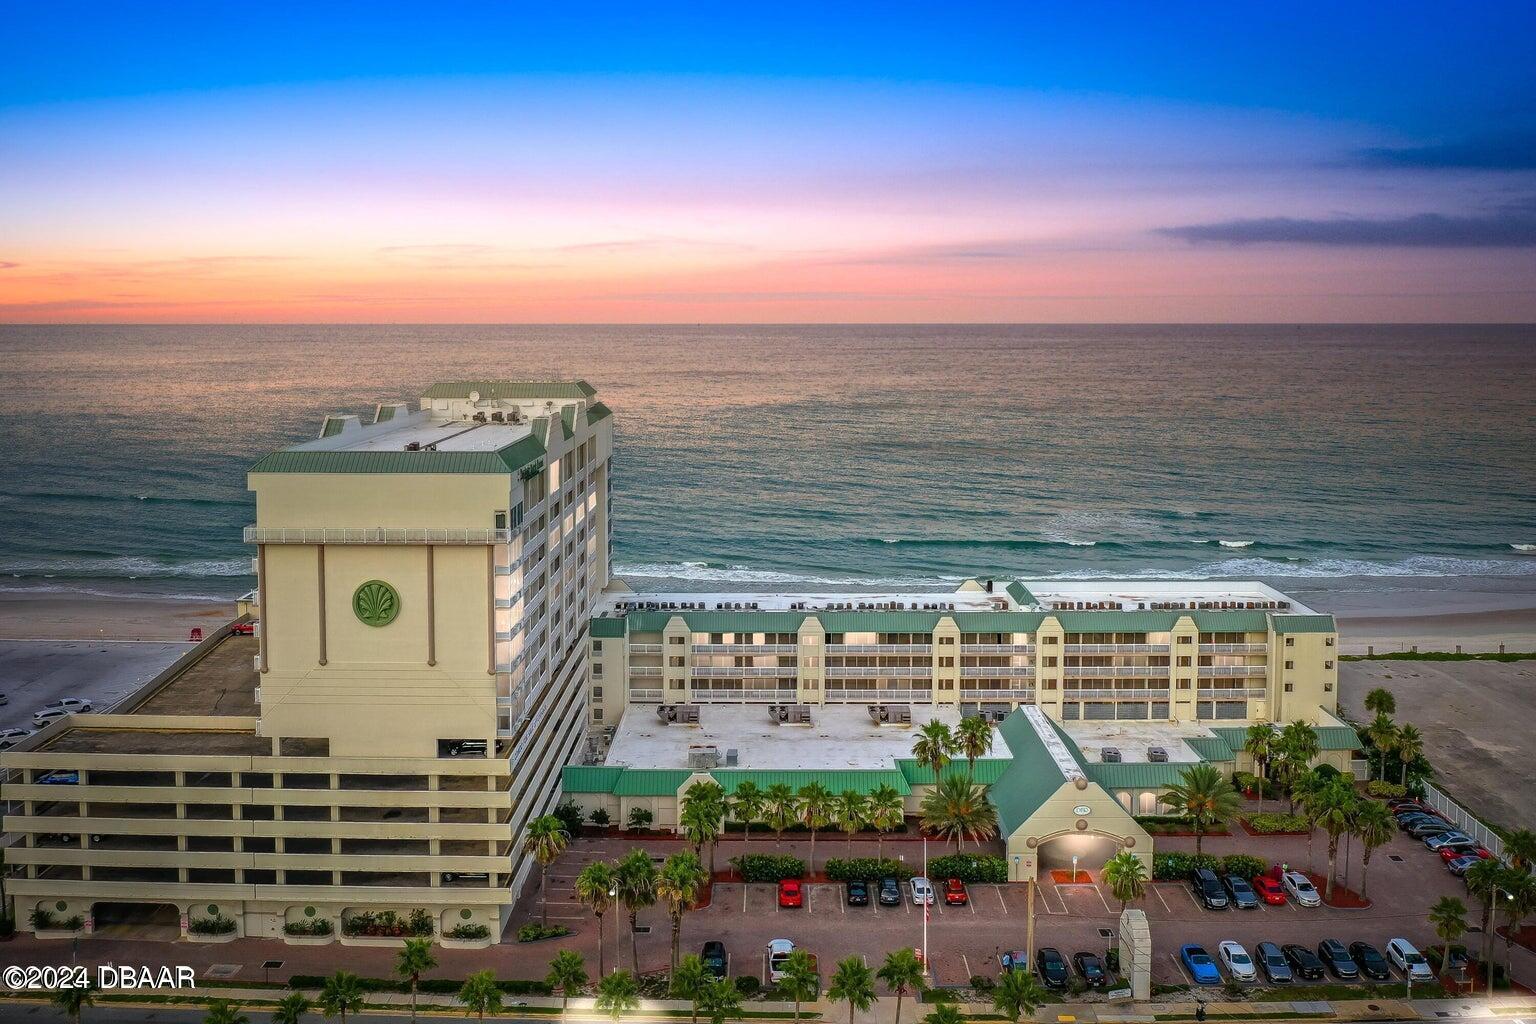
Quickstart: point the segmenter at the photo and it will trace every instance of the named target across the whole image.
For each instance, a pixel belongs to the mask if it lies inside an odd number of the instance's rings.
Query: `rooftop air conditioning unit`
[[[725,755],[725,759],[724,763],[726,767],[737,767],[739,763],[739,753],[737,748],[727,748]]]
[[[673,709],[678,713],[675,720],[685,724],[698,725],[700,721],[700,708],[696,705],[682,705]]]
[[[688,767],[692,769],[713,769],[720,766],[720,753],[717,747],[713,745],[691,745],[688,750]]]
[[[1113,763],[1121,763],[1122,759],[1120,751],[1114,747],[1104,747],[1101,751],[1101,762],[1106,764]]]
[[[1160,746],[1149,746],[1146,752],[1149,763],[1168,763],[1169,759],[1168,753],[1166,749]]]
[[[877,724],[886,724],[889,720],[889,710],[888,706],[882,705],[867,705],[867,711],[871,719]]]
[[[671,705],[659,705],[656,709],[658,719],[664,724],[670,724],[678,720],[678,707]]]

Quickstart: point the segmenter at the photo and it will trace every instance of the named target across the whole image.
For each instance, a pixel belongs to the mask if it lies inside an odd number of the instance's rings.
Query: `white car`
[[[1399,969],[1413,981],[1433,981],[1433,972],[1425,957],[1405,938],[1393,938],[1387,944],[1386,955]]]
[[[783,970],[786,962],[795,949],[793,942],[787,939],[773,939],[768,944],[768,966],[770,983],[776,983],[782,980],[784,976]]]
[[[932,905],[934,901],[934,891],[928,879],[923,876],[914,876],[909,883],[912,902],[917,905]]]
[[[0,730],[0,750],[9,749],[15,745],[33,734],[32,730],[19,729]]]
[[[1244,947],[1236,941],[1227,940],[1221,942],[1218,947],[1218,956],[1233,980],[1246,982],[1257,980],[1256,966]]]
[[[88,712],[92,710],[92,703],[88,700],[70,697],[65,697],[45,705],[34,714],[33,719],[34,725],[41,727],[68,715],[76,713]]]
[[[1321,898],[1315,887],[1305,875],[1296,871],[1287,871],[1282,878],[1282,885],[1298,905],[1305,907],[1315,907],[1320,906]]]

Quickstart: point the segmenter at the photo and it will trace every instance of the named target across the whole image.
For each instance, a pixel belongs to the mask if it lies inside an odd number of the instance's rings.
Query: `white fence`
[[[1444,816],[1462,831],[1501,859],[1503,858],[1503,845],[1500,837],[1443,792],[1426,782],[1424,786],[1426,801],[1429,805]]]

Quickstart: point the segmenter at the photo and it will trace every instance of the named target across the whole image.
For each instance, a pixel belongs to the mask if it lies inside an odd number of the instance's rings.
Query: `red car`
[[[1443,862],[1447,863],[1461,856],[1470,855],[1483,859],[1490,859],[1494,856],[1486,848],[1479,846],[1469,850],[1452,845],[1441,848],[1439,852]]]
[[[1277,880],[1268,875],[1261,875],[1253,878],[1251,882],[1253,889],[1262,901],[1271,905],[1284,905],[1286,901],[1285,891]]]
[[[791,879],[784,879],[779,882],[778,889],[778,905],[782,908],[799,908],[803,906],[803,890],[799,881]]]
[[[968,895],[964,882],[957,878],[949,878],[944,884],[944,900],[947,905],[956,906],[965,905],[968,901]]]
[[[249,636],[254,635],[254,623],[247,621],[234,624],[231,629],[231,635],[242,636]]]

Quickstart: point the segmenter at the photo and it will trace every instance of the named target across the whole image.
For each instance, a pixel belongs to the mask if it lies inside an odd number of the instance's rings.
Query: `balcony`
[[[929,689],[829,689],[825,691],[826,702],[859,702],[880,703],[903,702],[931,702],[933,690]]]
[[[961,666],[961,674],[962,678],[995,678],[1018,677],[1033,677],[1036,669],[1032,666],[1011,666]]]
[[[846,644],[828,644],[825,649],[829,655],[842,654],[932,654],[932,643],[916,644]]]
[[[631,643],[628,648],[631,655],[661,655],[663,645],[660,643]]]
[[[628,700],[633,703],[660,703],[662,699],[662,690],[658,688],[632,688],[628,691]]]
[[[795,678],[800,670],[795,666],[695,666],[690,669],[692,677],[698,679],[721,678]]]
[[[510,543],[513,530],[482,528],[445,529],[441,528],[315,528],[307,529],[265,528],[249,526],[244,528],[244,542],[248,544],[303,544],[307,545],[330,544],[361,545],[377,544],[390,545],[412,544],[453,545],[481,545]]]
[[[753,655],[761,654],[778,655],[792,655],[797,653],[799,647],[795,644],[768,643],[760,644],[736,644],[694,643],[690,649],[696,654]],[[658,647],[659,654],[659,645],[652,645]]]
[[[1198,673],[1200,677],[1266,677],[1268,670],[1266,665],[1245,665],[1243,666],[1198,666]]]
[[[1126,688],[1074,689],[1068,688],[1063,691],[1064,698],[1069,700],[1083,698],[1138,699],[1168,699],[1170,691],[1166,688]]]
[[[1265,643],[1199,643],[1199,651],[1203,654],[1263,654],[1268,652],[1269,646]]]
[[[1073,644],[1064,644],[1066,652],[1080,654],[1089,653],[1100,654],[1123,653],[1167,653],[1170,649],[1170,644],[1126,643],[1085,643]]]
[[[998,700],[1035,701],[1035,688],[1000,689],[996,688],[966,688],[962,686],[960,697],[961,701],[974,700]]]
[[[694,689],[690,691],[690,699],[697,702],[765,702],[794,703],[797,698],[797,691],[793,688],[787,689]]]
[[[1169,678],[1171,671],[1170,666],[1065,666],[1064,675],[1069,678],[1102,677],[1129,678]]]
[[[825,675],[829,678],[911,678],[931,679],[934,671],[932,665],[910,666],[836,666],[830,665],[825,667]]]
[[[663,675],[664,671],[663,666],[639,666],[631,665],[629,671],[630,676],[651,677],[658,677]]]
[[[1004,644],[990,644],[969,643],[961,645],[961,653],[966,654],[1024,654],[1035,653],[1036,645],[1032,643]]]
[[[1197,690],[1198,697],[1202,699],[1260,699],[1267,696],[1267,688],[1201,688]]]

